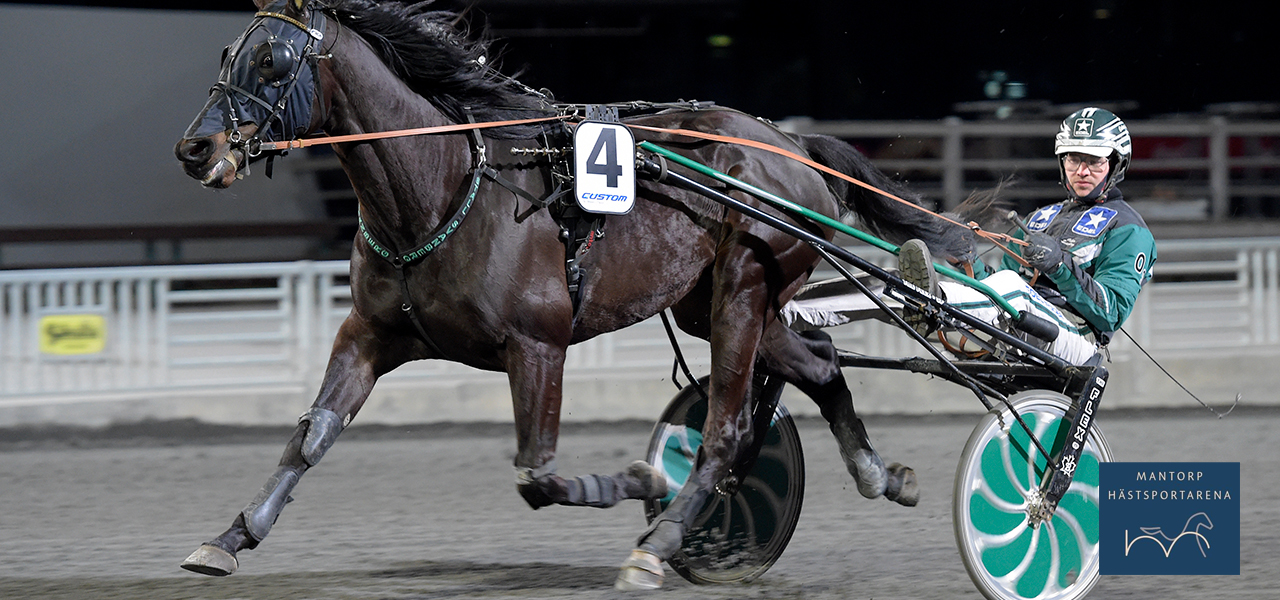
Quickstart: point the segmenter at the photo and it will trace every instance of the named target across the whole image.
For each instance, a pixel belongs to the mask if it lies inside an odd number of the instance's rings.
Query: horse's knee
[[[842,379],[838,359],[838,353],[829,335],[819,330],[800,333],[784,329],[773,331],[768,344],[762,345],[761,357],[765,368],[812,396],[811,392],[837,379]]]

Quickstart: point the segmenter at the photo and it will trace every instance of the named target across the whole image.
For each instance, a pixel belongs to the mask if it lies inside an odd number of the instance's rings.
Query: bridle
[[[228,48],[219,80],[211,87],[210,94],[221,92],[223,103],[209,106],[225,112],[225,120],[213,127],[228,132],[228,141],[232,149],[240,151],[246,160],[260,156],[278,138],[288,140],[311,129],[316,120],[315,108],[319,107],[319,122],[324,122],[327,110],[318,83],[318,61],[329,56],[316,48],[324,39],[328,19],[321,10],[308,9],[309,22],[305,23],[289,15],[269,9],[256,13],[255,20],[240,38]],[[267,39],[250,47],[246,46],[255,29],[267,30]],[[252,135],[246,137],[241,130],[242,122],[255,122],[258,126]],[[291,26],[272,33],[266,24],[272,21],[281,21]],[[197,126],[202,122],[196,121],[186,137],[198,137]],[[247,51],[248,61],[241,57]]]
[[[476,139],[473,151],[478,153],[473,171],[478,176],[486,165],[478,129],[570,119],[571,115],[563,113],[555,116],[487,123],[473,122],[415,129],[304,139],[296,139],[296,134],[307,130],[312,120],[308,118],[297,128],[297,106],[290,107],[289,100],[303,77],[309,76],[312,92],[305,113],[309,118],[312,105],[322,105],[316,71],[318,61],[328,56],[315,51],[314,45],[323,40],[326,21],[322,11],[310,8],[312,2],[305,2],[311,23],[306,23],[280,12],[265,10],[255,14],[257,19],[238,41],[236,52],[224,66],[223,76],[211,91],[222,91],[232,124],[229,141],[233,149],[239,149],[247,158],[254,158],[266,151],[276,152],[318,144],[328,144],[430,134],[468,132]],[[1025,243],[1005,235],[984,231],[975,223],[961,223],[928,210],[821,164],[778,147],[756,141],[687,130],[654,128],[633,125],[636,129],[753,147],[781,155],[889,198],[987,238],[1016,259],[1020,258],[998,242]],[[270,56],[275,78],[259,77],[254,91],[246,90],[227,81],[235,72],[236,59],[249,35],[268,19],[277,19],[292,25],[296,33],[282,42],[273,34],[266,41],[251,48],[257,58]],[[252,136],[245,139],[239,129],[241,103],[235,101],[237,95],[270,111]],[[258,92],[266,88],[287,86],[275,104],[263,98]],[[263,140],[264,131],[269,137],[273,124],[279,122],[283,140]],[[287,81],[277,63],[280,58],[290,62]],[[306,41],[301,52],[293,52],[293,42],[298,36]],[[310,72],[302,70],[304,64],[310,64]],[[263,71],[263,65],[248,64]],[[376,250],[381,246],[370,241]]]

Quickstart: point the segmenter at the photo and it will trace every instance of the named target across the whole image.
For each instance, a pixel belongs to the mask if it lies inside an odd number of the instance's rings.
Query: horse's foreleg
[[[534,510],[552,504],[608,508],[625,499],[650,499],[665,496],[667,492],[665,476],[644,461],[635,461],[624,470],[613,475],[589,475],[565,479],[556,474],[555,454],[559,431],[563,368],[565,347],[541,342],[509,345],[508,368],[514,406],[518,449],[515,464],[517,490]]]
[[[362,327],[350,317],[341,328],[329,361],[319,395],[311,408],[301,416],[292,438],[287,445],[274,474],[270,476],[264,486],[234,520],[230,528],[213,540],[203,545],[182,563],[182,568],[203,574],[220,576],[232,574],[238,567],[237,551],[256,548],[269,532],[286,503],[293,499],[289,495],[307,470],[318,463],[367,398],[376,380],[376,375],[359,342],[369,337],[360,334]]]
[[[913,469],[897,463],[886,466],[873,447],[862,421],[856,414],[851,393],[839,367],[836,350],[828,335],[818,330],[798,334],[775,322],[767,332],[761,350],[761,357],[768,370],[796,387],[817,403],[823,416],[837,440],[840,453],[861,494],[868,498],[885,497],[902,505],[913,506],[918,502],[918,487]]]

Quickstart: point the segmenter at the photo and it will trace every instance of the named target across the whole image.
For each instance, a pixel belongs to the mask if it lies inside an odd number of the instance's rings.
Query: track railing
[[[289,263],[39,270],[0,272],[0,407],[171,396],[176,393],[223,394],[270,392],[315,393],[338,327],[352,306],[345,261],[305,262]],[[1162,358],[1257,356],[1280,353],[1280,238],[1160,241],[1156,280],[1144,292],[1125,329],[1149,351]],[[655,380],[670,376],[672,355],[660,323],[655,319],[572,347],[566,365],[566,379]],[[910,340],[881,322],[867,321],[829,330],[840,347],[867,354],[904,357],[921,353]],[[459,384],[502,377],[444,361],[422,361],[407,364],[383,378],[385,385]],[[705,372],[710,362],[705,343],[682,336],[683,348],[697,371]],[[1113,360],[1128,361],[1134,351],[1125,336],[1118,336],[1111,349]]]
[[[1029,199],[1060,199],[1062,195],[1051,143],[1061,121],[1052,120],[967,121],[954,116],[937,121],[818,121],[806,118],[791,118],[777,123],[785,130],[796,133],[830,135],[850,141],[867,151],[880,169],[907,177],[918,191],[947,208],[956,206],[972,189],[988,187],[1001,177],[1017,175],[1021,181],[1016,196]],[[1247,210],[1259,210],[1262,203],[1280,197],[1280,182],[1275,175],[1280,166],[1280,120],[1234,120],[1221,116],[1177,120],[1135,120],[1126,122],[1134,137],[1135,157],[1123,188],[1129,200],[1145,200],[1162,205],[1171,218],[1224,220],[1232,215],[1233,203]]]

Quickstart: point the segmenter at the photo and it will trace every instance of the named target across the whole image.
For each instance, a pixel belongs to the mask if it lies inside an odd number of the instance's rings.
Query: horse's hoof
[[[187,570],[206,575],[215,576],[226,576],[235,572],[238,567],[238,561],[234,555],[216,546],[206,544],[201,546],[182,562],[181,567]]]
[[[640,484],[641,488],[639,498],[648,500],[664,498],[669,492],[667,480],[662,471],[642,460],[636,460],[631,463],[625,473]]]
[[[855,479],[859,493],[869,499],[878,497],[886,493],[889,478],[882,460],[874,451],[866,449],[859,449],[854,453],[848,466]]]
[[[895,462],[888,466],[889,476],[889,482],[884,494],[887,499],[909,507],[916,506],[919,498],[919,489],[915,473],[911,468]]]
[[[662,586],[664,579],[664,571],[660,559],[654,554],[640,550],[633,550],[622,566],[614,587],[618,590],[625,591],[648,590],[657,589]]]

